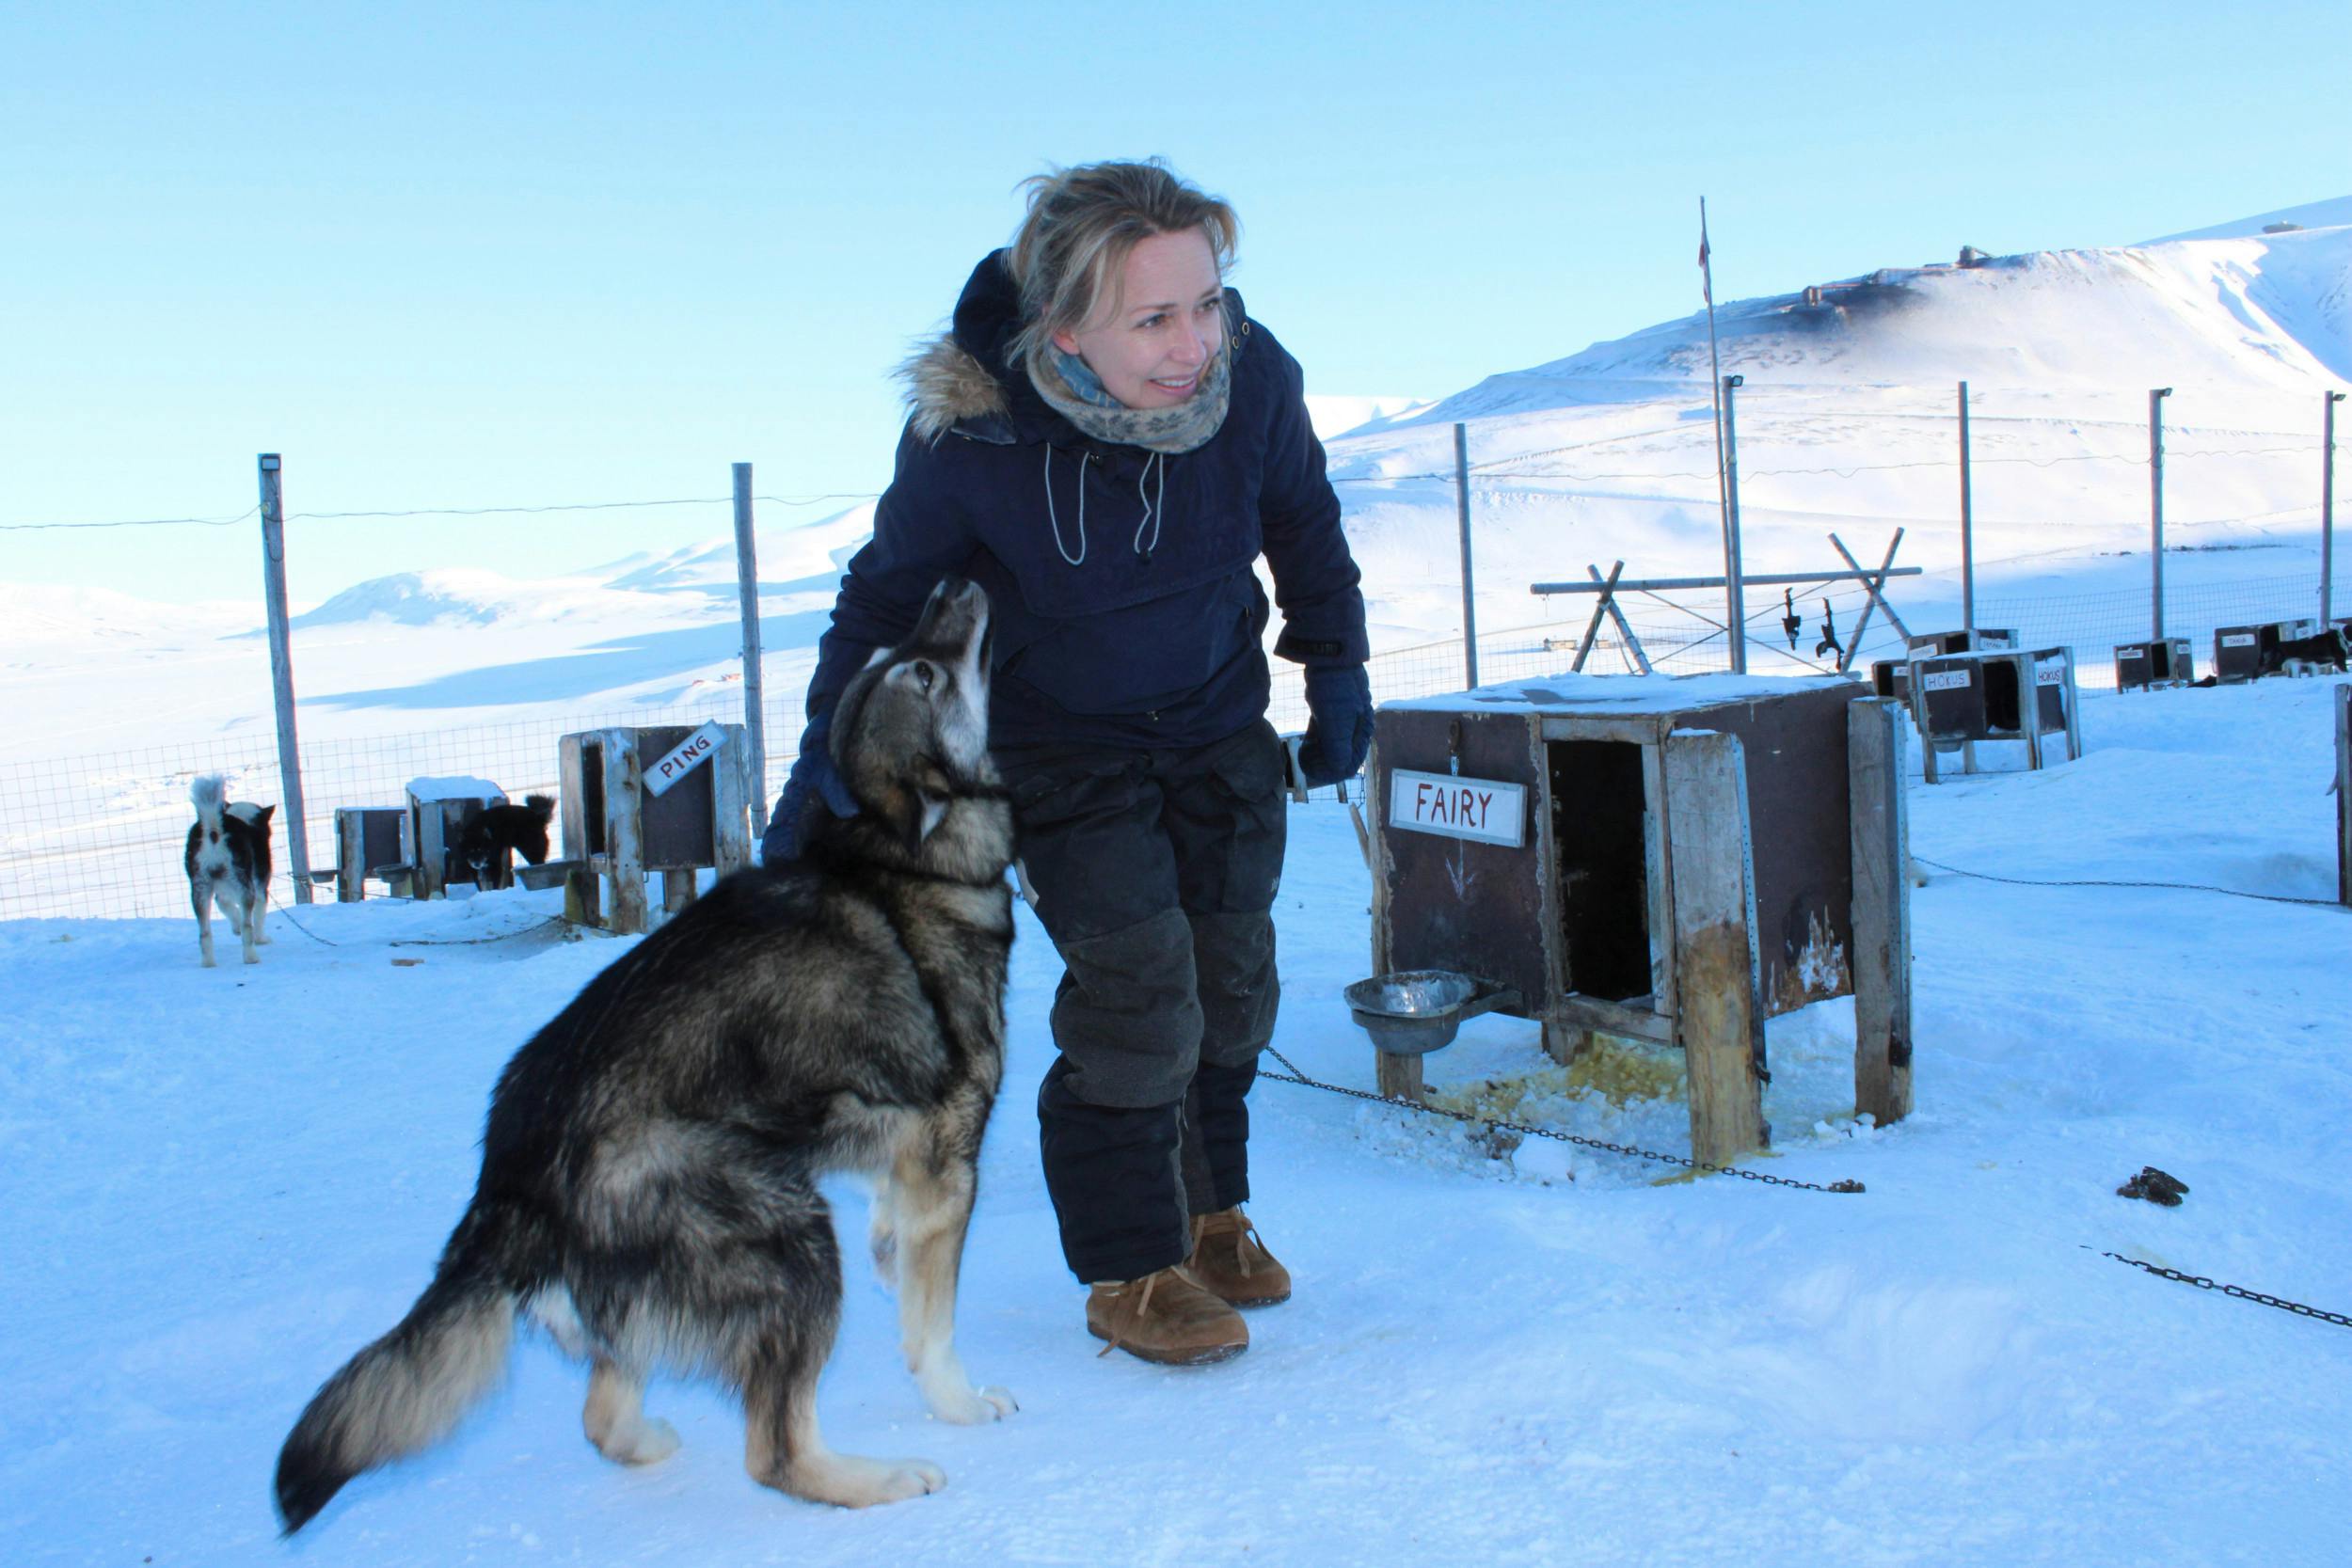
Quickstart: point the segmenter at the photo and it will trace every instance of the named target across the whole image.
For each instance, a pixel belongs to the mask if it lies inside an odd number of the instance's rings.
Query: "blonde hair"
[[[1142,162],[1106,162],[1053,170],[1026,179],[1027,211],[1009,249],[1009,269],[1019,291],[1023,326],[1009,346],[1017,365],[1058,330],[1077,331],[1091,323],[1115,299],[1120,273],[1136,244],[1152,236],[1198,229],[1207,240],[1220,278],[1232,265],[1239,229],[1238,218],[1228,202],[1194,188],[1155,158]]]

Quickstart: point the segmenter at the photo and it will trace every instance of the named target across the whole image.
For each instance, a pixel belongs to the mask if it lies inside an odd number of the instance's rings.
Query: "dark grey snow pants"
[[[1083,1282],[1133,1279],[1183,1260],[1189,1249],[1189,1215],[1218,1211],[1248,1199],[1248,1095],[1279,1001],[1271,909],[1282,864],[1287,823],[1281,741],[1263,720],[1215,744],[1179,751],[1035,750],[998,754],[1014,800],[1021,858],[1045,927],[1066,966],[1051,1012],[1057,1057],[1039,1095],[1043,1168],[1069,1265]]]

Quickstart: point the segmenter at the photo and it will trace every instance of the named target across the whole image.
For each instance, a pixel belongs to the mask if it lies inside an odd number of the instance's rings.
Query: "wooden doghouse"
[[[2214,673],[2219,684],[2233,684],[2253,680],[2260,674],[2263,649],[2282,640],[2296,639],[2315,634],[2318,623],[2311,619],[2294,619],[2216,628],[2214,635]]]
[[[1983,650],[2011,650],[2020,646],[2020,635],[2015,628],[1977,628],[1908,635],[1906,653],[1899,657],[1871,663],[1871,684],[1875,695],[1909,705],[1910,702],[1914,662],[1923,657]]]
[[[621,932],[644,932],[650,926],[644,877],[657,871],[663,877],[663,909],[675,912],[692,900],[700,868],[724,873],[751,863],[747,733],[743,725],[711,722],[698,726],[622,727],[569,734],[560,739],[560,816],[567,919]],[[612,882],[611,917],[604,915],[599,878]]]
[[[1923,768],[1927,783],[1940,783],[1939,752],[1955,750],[1964,752],[1964,771],[1975,772],[1974,743],[1990,740],[2024,740],[2030,768],[2044,767],[2043,736],[2061,733],[2066,738],[2069,761],[2082,756],[2072,648],[2032,650],[1987,650],[1916,658],[1912,667],[1911,709],[1923,745]]]
[[[2021,646],[2022,640],[2017,628],[1977,628],[1910,635],[1907,641],[1911,657],[1986,650],[2015,650]]]
[[[2193,684],[2196,675],[2187,638],[2169,638],[2115,645],[2116,690],[2122,691],[2178,687]]]
[[[414,778],[405,788],[411,820],[411,894],[416,898],[443,897],[452,884],[476,884],[478,876],[460,852],[466,825],[485,809],[505,803],[505,795],[494,783],[471,776]]]
[[[411,807],[337,807],[334,813],[337,850],[335,876],[338,902],[363,901],[365,880],[372,877],[387,881],[395,895],[408,895],[415,863],[415,809]]]
[[[1901,710],[1846,680],[1567,676],[1385,705],[1377,713],[1370,772],[1375,827],[1374,962],[1378,973],[1451,970],[1515,991],[1504,1011],[1540,1021],[1548,1052],[1566,1062],[1598,1031],[1685,1051],[1695,1156],[1715,1164],[1769,1143],[1761,1109],[1765,1018],[1850,991],[1858,997],[1857,1104],[1886,1123],[1910,1109],[1908,887],[1905,877]],[[1382,1053],[1377,1061],[1384,1092],[1419,1094],[1421,1058]]]

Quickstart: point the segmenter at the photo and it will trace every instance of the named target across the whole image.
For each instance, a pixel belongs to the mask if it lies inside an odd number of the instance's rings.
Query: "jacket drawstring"
[[[1150,453],[1136,483],[1142,515],[1133,539],[1133,549],[1147,564],[1159,541],[1164,512],[1166,454]],[[1089,548],[1084,525],[1086,456],[1081,457],[1076,523],[1077,549],[1073,556],[1059,532],[1057,513],[1052,490],[1051,469],[1052,441],[1041,442],[1044,450],[1043,476],[1049,523],[1059,555],[1073,568],[1083,564]],[[1143,541],[1147,527],[1152,534],[1149,545]]]
[[[1084,527],[1085,486],[1084,483],[1085,460],[1082,454],[1077,519],[1078,553],[1073,557],[1063,543],[1059,533],[1052,489],[1051,471],[1052,441],[1041,442],[1044,449],[1044,483],[1049,520],[1057,550],[1066,562],[1074,567],[1082,565],[1086,557],[1087,544]]]
[[[1134,537],[1134,550],[1147,563],[1159,540],[1164,499],[1166,462],[1166,454],[1154,452],[1148,457],[1143,472],[1138,477],[1138,497],[1143,505],[1143,515]],[[1156,474],[1157,499],[1147,499],[1144,492],[1145,482]],[[1148,546],[1142,543],[1145,526],[1152,530],[1152,543]]]

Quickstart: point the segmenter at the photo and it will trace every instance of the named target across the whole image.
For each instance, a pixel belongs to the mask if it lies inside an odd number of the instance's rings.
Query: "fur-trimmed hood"
[[[1010,277],[1005,249],[984,257],[967,281],[952,315],[950,329],[922,343],[897,370],[905,387],[912,433],[928,443],[952,432],[997,445],[1077,435],[1036,392],[1025,371],[1013,365],[1009,344],[1021,326],[1018,292]],[[1237,358],[1248,333],[1238,294],[1227,290],[1230,352]]]
[[[905,383],[911,422],[916,436],[933,441],[961,422],[991,423],[1004,422],[1010,407],[1004,385],[948,333],[939,334],[900,365],[898,373]]]

